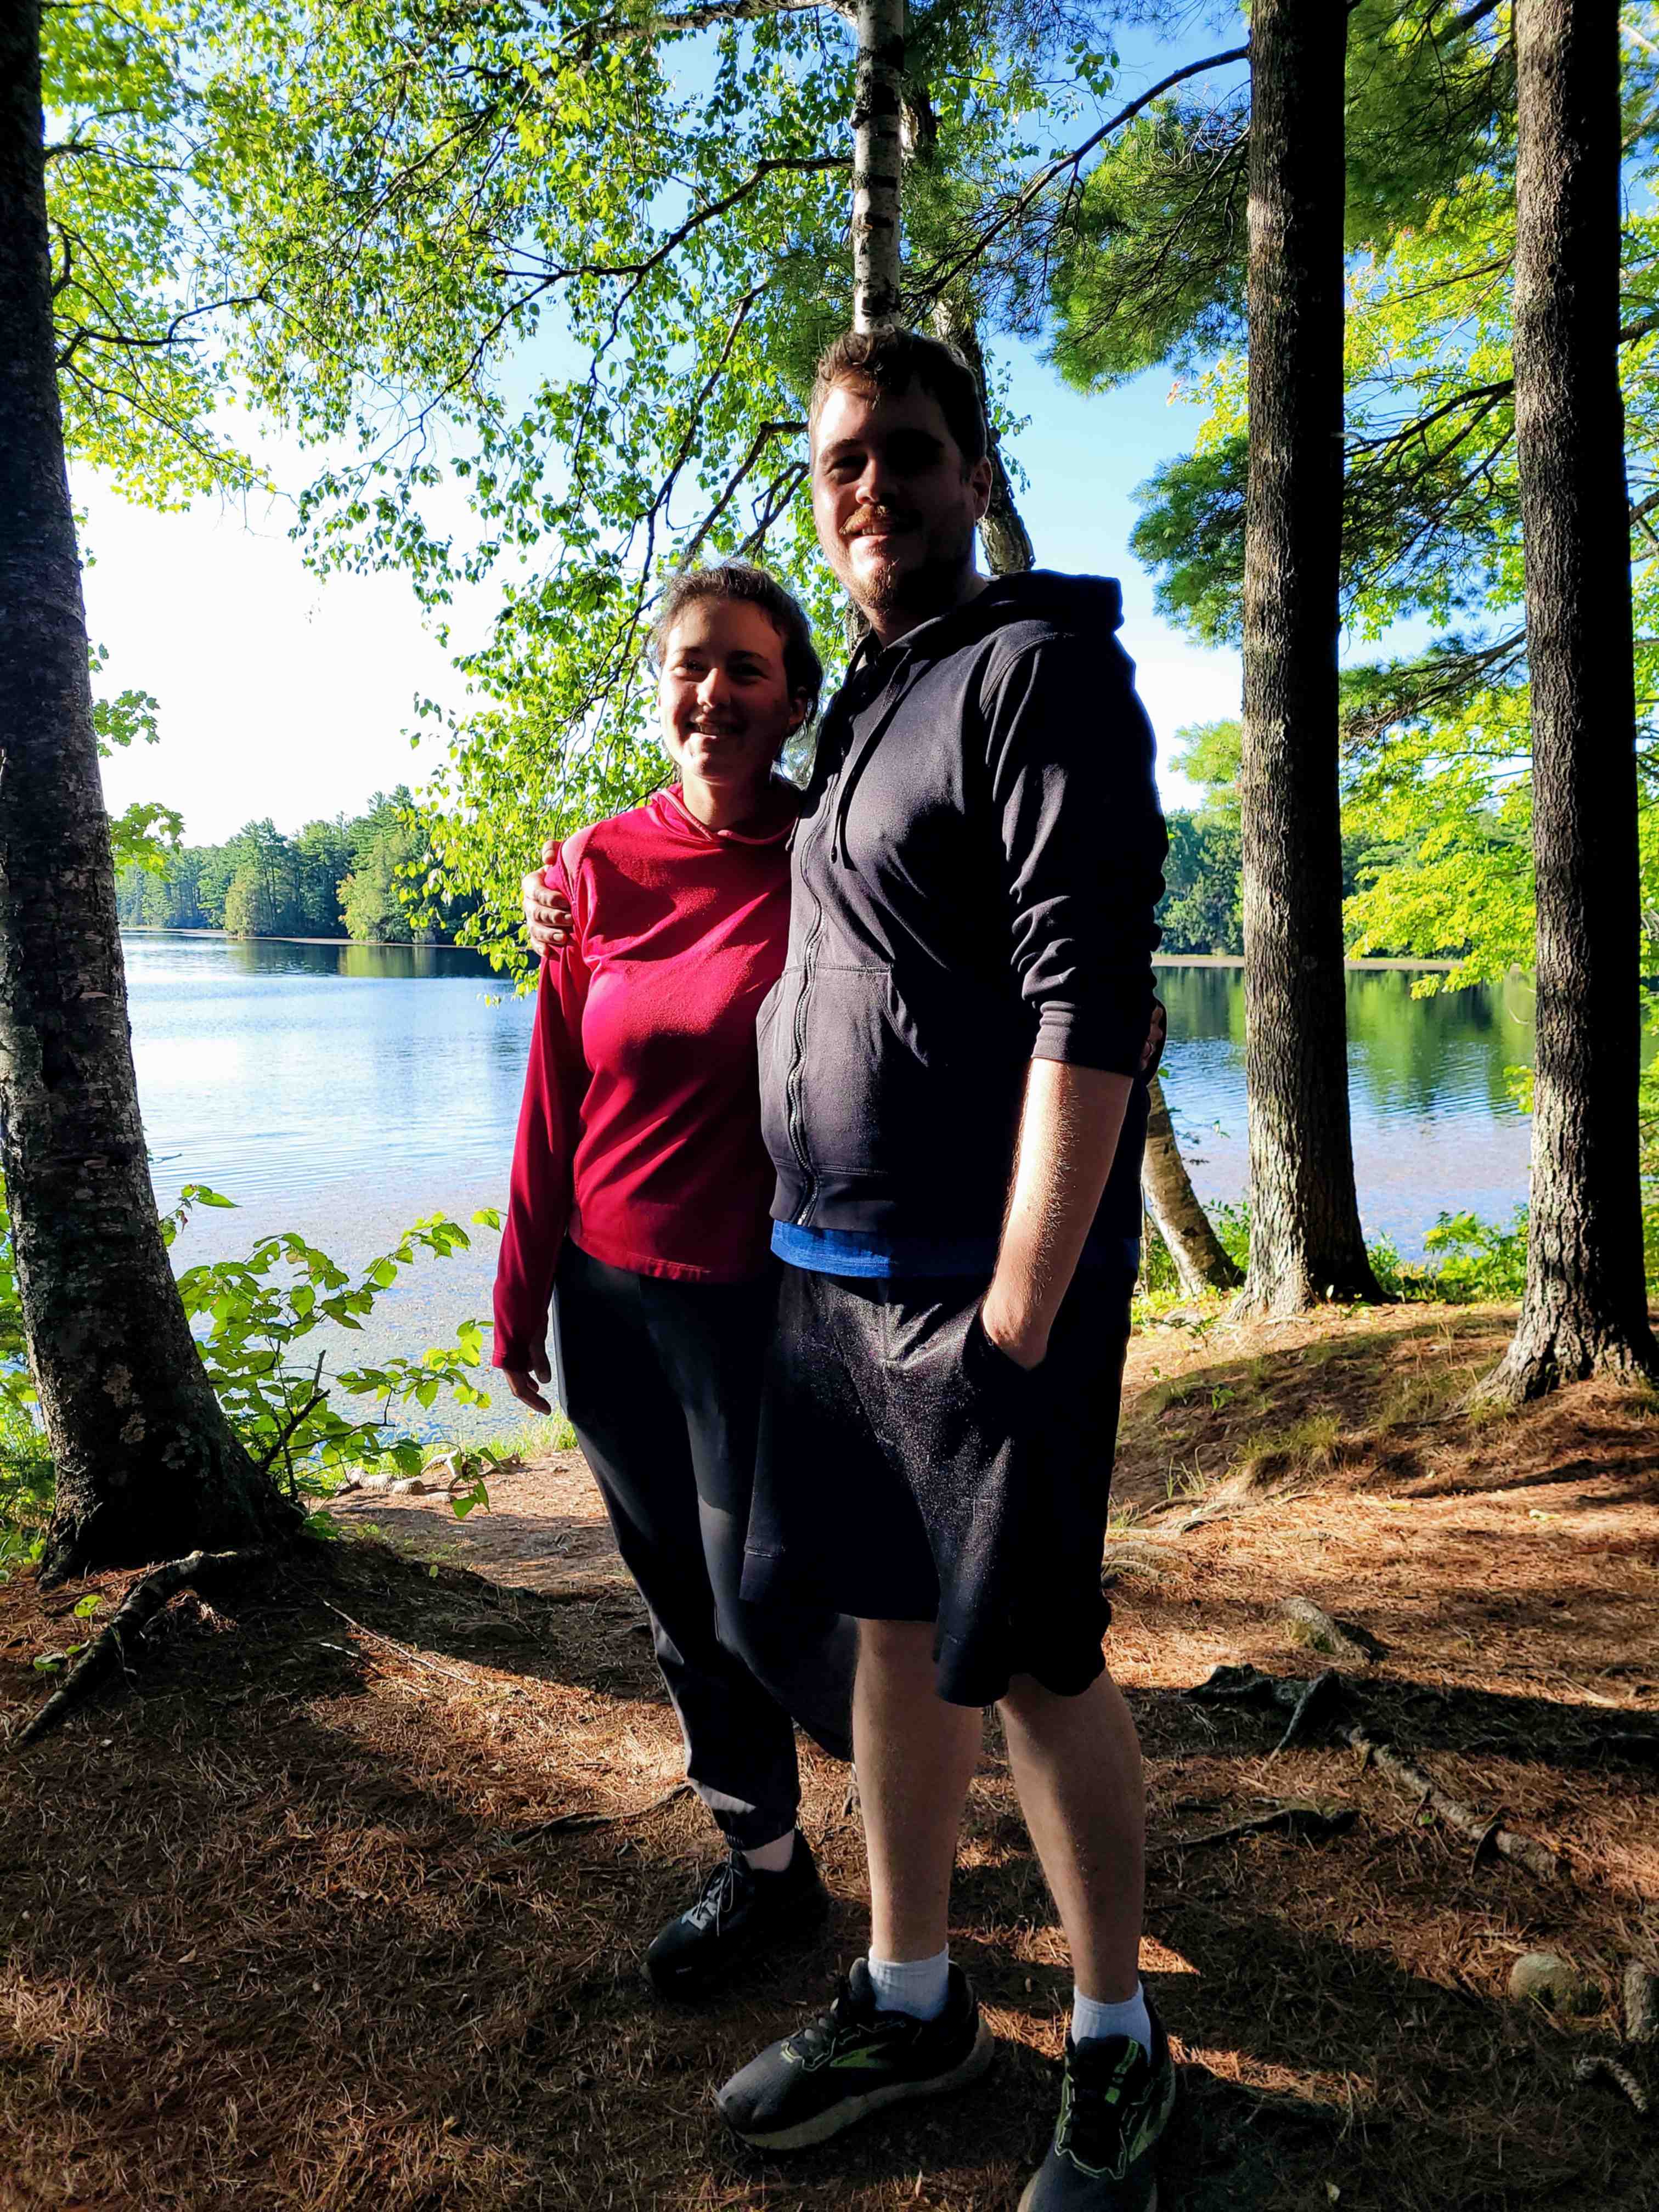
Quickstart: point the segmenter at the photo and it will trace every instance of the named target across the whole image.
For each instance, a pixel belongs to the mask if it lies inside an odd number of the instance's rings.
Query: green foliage
[[[1498,977],[1532,961],[1534,933],[1528,720],[1511,349],[1515,146],[1509,7],[1478,13],[1369,0],[1352,16],[1349,51],[1347,384],[1343,589],[1350,630],[1373,641],[1408,617],[1439,632],[1428,647],[1345,672],[1343,787],[1349,950],[1455,961],[1450,976],[1419,978],[1420,993]],[[1162,610],[1207,642],[1237,640],[1241,624],[1248,368],[1235,327],[1242,230],[1228,211],[1234,148],[1227,118],[1170,106],[1107,153],[1084,195],[1073,250],[1085,264],[1081,288],[1056,293],[1061,366],[1083,385],[1109,382],[1153,356],[1172,361],[1210,410],[1194,451],[1166,465],[1144,488],[1135,549],[1157,570]],[[1653,198],[1659,21],[1651,5],[1623,10],[1626,152],[1624,366],[1637,613],[1644,907],[1659,912],[1659,826],[1654,825],[1651,702],[1659,696],[1659,542],[1645,489],[1659,475],[1659,231]],[[1135,270],[1158,270],[1142,317]],[[1223,133],[1207,169],[1199,155],[1204,130]],[[1091,200],[1114,219],[1091,237]]]
[[[175,843],[164,851],[128,858],[118,843],[118,915],[123,926],[172,928],[223,927],[235,934],[353,939],[382,942],[453,942],[466,907],[435,897],[425,887],[431,858],[412,793],[401,785],[390,794],[376,794],[363,816],[307,823],[294,836],[279,831],[270,819],[248,823],[223,846],[188,847]],[[155,817],[165,810],[137,810]]]
[[[473,1321],[461,1324],[453,1344],[430,1348],[416,1360],[398,1356],[376,1365],[341,1370],[331,1380],[341,1392],[377,1402],[356,1419],[342,1412],[323,1379],[325,1353],[312,1360],[298,1349],[325,1322],[354,1332],[420,1252],[441,1258],[468,1247],[471,1239],[458,1223],[437,1215],[414,1224],[391,1252],[373,1261],[357,1279],[293,1231],[260,1238],[245,1260],[215,1261],[184,1270],[178,1286],[216,1395],[250,1454],[264,1465],[280,1468],[290,1486],[316,1486],[348,1468],[386,1466],[412,1475],[422,1467],[422,1446],[393,1428],[393,1412],[413,1406],[428,1412],[443,1392],[464,1405],[489,1406],[489,1395],[469,1378],[483,1360],[482,1328]],[[162,1227],[170,1245],[197,1206],[232,1203],[204,1186],[186,1186]]]
[[[53,1463],[43,1434],[26,1408],[0,1389],[0,1583],[40,1556],[53,1498]]]
[[[211,0],[127,0],[127,5],[48,6],[41,20],[43,88],[47,118],[46,187],[65,443],[72,463],[100,467],[126,496],[158,507],[179,507],[201,492],[246,489],[260,481],[258,468],[224,436],[225,405],[234,389],[222,326],[231,308],[221,225],[230,210],[222,192],[223,143],[215,130],[197,58],[230,15]]]
[[[1528,1208],[1518,1206],[1509,1227],[1485,1222],[1468,1212],[1441,1212],[1423,1241],[1428,1252],[1443,1255],[1431,1271],[1437,1296],[1455,1300],[1503,1302],[1519,1300],[1525,1288]]]
[[[437,1215],[414,1224],[392,1249],[355,1278],[307,1241],[291,1232],[259,1239],[246,1259],[219,1261],[185,1269],[179,1279],[179,1292],[214,1390],[249,1455],[277,1472],[292,1492],[329,1491],[347,1468],[388,1468],[418,1474],[427,1449],[407,1431],[410,1409],[429,1413],[442,1395],[464,1406],[488,1407],[491,1400],[473,1377],[484,1358],[482,1326],[463,1322],[453,1344],[325,1375],[326,1353],[312,1356],[305,1340],[325,1324],[358,1332],[379,1300],[422,1253],[443,1259],[471,1245],[465,1229]],[[0,1575],[37,1555],[52,1501],[51,1453],[36,1417],[9,1223],[0,1187]],[[186,1185],[161,1226],[170,1248],[198,1206],[228,1208],[234,1202],[204,1185]],[[360,1414],[342,1409],[338,1395],[368,1401]],[[473,1222],[499,1229],[499,1214],[483,1208]]]
[[[1158,911],[1164,953],[1242,954],[1243,949],[1241,890],[1241,844],[1237,824],[1190,811],[1173,810],[1166,816],[1170,848],[1164,868],[1165,894]]]

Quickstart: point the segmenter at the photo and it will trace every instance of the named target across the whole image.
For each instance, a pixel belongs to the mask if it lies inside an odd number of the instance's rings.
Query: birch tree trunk
[[[41,1573],[51,1581],[92,1565],[141,1564],[199,1547],[230,1548],[292,1527],[294,1518],[236,1442],[207,1381],[173,1284],[150,1186],[131,1054],[112,866],[92,721],[87,635],[58,397],[44,179],[39,0],[0,0],[0,1146],[32,1367],[57,1470],[57,1504]]]
[[[1619,12],[1616,0],[1520,0],[1516,10],[1518,146],[1514,360],[1531,699],[1537,939],[1536,1055],[1528,1274],[1516,1335],[1486,1394],[1513,1401],[1595,1373],[1653,1376],[1659,1359],[1648,1318],[1638,1183],[1639,964],[1640,920],[1630,543],[1618,351],[1620,240]]]
[[[1364,1248],[1353,1173],[1347,1081],[1338,763],[1338,660],[1343,405],[1346,9],[1333,0],[1257,0],[1252,13],[1248,282],[1249,444],[1243,610],[1243,739],[1241,783],[1248,1083],[1252,1216],[1250,1261],[1239,1310],[1267,1315],[1293,1314],[1323,1298],[1380,1296]]]
[[[1225,1249],[1194,1189],[1179,1148],[1158,1075],[1150,1079],[1150,1106],[1142,1177],[1142,1196],[1170,1256],[1185,1292],[1189,1296],[1237,1288],[1243,1279],[1240,1271]]]
[[[854,329],[870,331],[896,324],[900,319],[901,197],[902,179],[901,118],[904,65],[905,0],[858,0],[855,19],[858,45],[854,122]]]

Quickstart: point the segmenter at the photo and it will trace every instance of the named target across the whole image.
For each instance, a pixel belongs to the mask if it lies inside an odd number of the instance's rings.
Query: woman
[[[551,1412],[538,1386],[552,1379],[603,1495],[622,1555],[649,1607],[656,1654],[686,1741],[687,1772],[730,1847],[697,1899],[648,1946],[646,1968],[658,1990],[678,1996],[707,1985],[738,1956],[821,1917],[826,1897],[797,1820],[799,1782],[791,1714],[837,1757],[849,1757],[853,1624],[830,1613],[777,1622],[739,1598],[763,1368],[776,1289],[768,1213],[774,1176],[760,1135],[754,1017],[783,965],[788,922],[787,840],[799,795],[774,772],[785,744],[814,714],[823,676],[803,611],[763,571],[736,562],[677,577],[653,634],[662,740],[681,780],[638,807],[565,841],[548,881],[572,908],[572,942],[543,968],[495,1296],[495,1363],[525,1405]],[[553,1294],[553,1361],[545,1339]]]

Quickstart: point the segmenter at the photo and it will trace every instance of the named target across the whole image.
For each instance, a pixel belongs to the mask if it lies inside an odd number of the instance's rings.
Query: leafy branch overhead
[[[324,464],[301,502],[307,548],[319,564],[397,564],[442,625],[460,588],[489,579],[501,611],[459,657],[478,694],[431,795],[430,831],[450,892],[484,894],[477,936],[507,963],[517,868],[549,825],[615,806],[656,779],[640,653],[660,581],[680,562],[738,551],[769,561],[802,592],[832,646],[839,613],[814,562],[805,497],[804,407],[815,355],[848,314],[848,185],[855,47],[846,10],[749,0],[688,9],[491,7],[268,0],[232,10],[186,0],[129,18],[108,36],[143,43],[154,114],[130,125],[68,21],[55,27],[56,107],[85,78],[82,131],[112,149],[82,191],[73,160],[53,166],[64,235],[123,234],[103,181],[130,160],[167,179],[147,262],[159,275],[125,313],[64,314],[66,376],[123,329],[185,380],[162,398],[168,451],[218,452],[222,482],[240,465],[211,441],[230,392],[319,448]],[[1007,320],[1018,304],[1006,271],[1039,252],[1101,144],[1161,95],[1114,96],[1113,9],[1042,0],[939,1],[909,17],[902,103],[907,246],[900,304],[908,319],[943,319],[976,350],[975,318]],[[132,411],[129,477],[159,497],[183,482],[148,457],[149,417]],[[1181,79],[1243,59],[1234,47]]]

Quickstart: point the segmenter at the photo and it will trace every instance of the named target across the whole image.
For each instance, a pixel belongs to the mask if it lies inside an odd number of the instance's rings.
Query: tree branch
[[[930,273],[927,289],[930,296],[937,297],[1004,232],[1018,222],[1054,181],[1069,172],[1073,175],[1091,152],[1170,89],[1201,74],[1249,60],[1249,43],[1177,69],[1130,102],[1071,152],[1055,157],[1030,178],[1001,214],[942,270]]]

